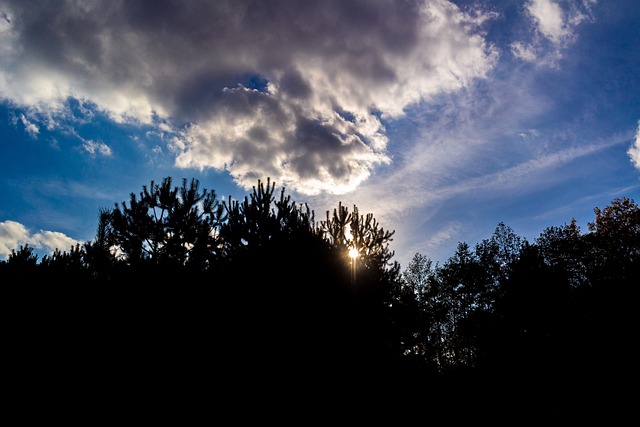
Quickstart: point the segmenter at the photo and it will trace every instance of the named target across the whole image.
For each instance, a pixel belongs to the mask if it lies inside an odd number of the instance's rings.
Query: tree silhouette
[[[172,178],[166,177],[160,185],[152,181],[148,187],[144,186],[138,197],[132,192],[129,203],[116,204],[112,210],[103,210],[100,216],[99,235],[97,240],[103,245],[116,250],[121,261],[138,270],[146,266],[145,275],[155,271],[158,277],[162,277],[163,270],[188,266],[199,269],[206,269],[208,264],[214,261],[217,255],[219,229],[225,219],[222,204],[218,201],[215,191],[200,190],[198,181],[193,179],[188,183],[184,178],[181,187],[172,188]]]
[[[82,369],[106,365],[107,376],[129,371],[149,384],[157,384],[157,372],[163,371],[165,380],[179,382],[184,376],[203,378],[229,390],[242,383],[268,393],[275,382],[303,393],[324,384],[392,399],[399,397],[397,391],[411,389],[416,401],[435,404],[437,419],[474,419],[486,404],[492,420],[535,412],[534,419],[578,419],[575,411],[605,407],[609,396],[625,397],[619,392],[638,367],[635,356],[635,309],[640,272],[640,210],[634,200],[620,197],[604,208],[594,208],[595,218],[584,234],[576,222],[545,228],[533,242],[527,242],[501,221],[491,236],[472,247],[461,241],[448,261],[438,265],[417,252],[403,273],[388,247],[394,233],[383,229],[373,216],[340,205],[318,222],[309,206],[294,202],[283,187],[277,196],[275,182],[261,180],[243,200],[219,201],[214,191],[201,190],[197,180],[184,181],[176,188],[169,177],[110,209],[100,209],[95,239],[65,251],[57,250],[39,260],[32,247],[24,245],[0,263],[0,277],[15,318],[23,329],[19,345],[35,354],[47,354],[54,366],[67,366],[73,353],[89,354]],[[349,258],[348,249],[358,249],[357,261]],[[485,393],[489,383],[495,392]]]
[[[596,274],[598,280],[607,283],[607,287],[614,288],[632,286],[630,281],[640,277],[640,222],[640,208],[634,200],[627,198],[618,198],[613,200],[611,204],[603,209],[597,208],[593,209],[597,218],[592,222],[588,223],[588,227],[591,233],[585,236],[587,243],[591,248],[590,262],[592,274]]]
[[[33,252],[35,249],[27,244],[19,246],[18,250],[12,250],[10,255],[6,261],[0,262],[0,266],[2,269],[2,276],[6,286],[20,286],[29,285],[34,277],[38,268],[38,255]]]

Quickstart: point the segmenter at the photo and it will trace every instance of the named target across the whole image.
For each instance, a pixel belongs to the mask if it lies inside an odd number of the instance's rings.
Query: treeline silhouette
[[[271,394],[276,383],[301,400],[307,391],[330,385],[334,396],[358,392],[430,406],[441,415],[446,406],[449,419],[477,419],[517,414],[539,420],[598,415],[613,416],[626,408],[623,391],[637,369],[636,291],[640,282],[640,208],[631,198],[618,198],[602,209],[594,208],[595,218],[584,233],[575,221],[546,229],[531,243],[500,222],[492,235],[474,246],[461,242],[449,260],[439,265],[418,252],[403,270],[388,247],[394,232],[383,229],[371,214],[363,215],[340,204],[320,221],[306,204],[298,204],[269,180],[258,183],[244,200],[220,200],[214,190],[201,189],[198,181],[184,179],[179,187],[168,177],[130,195],[130,200],[100,210],[96,236],[91,242],[39,258],[28,245],[21,247],[0,263],[0,274],[14,321],[15,358],[36,368],[38,377],[60,382],[60,365],[74,372],[89,370],[94,380],[112,382],[126,374],[145,385],[184,384],[185,378],[198,379],[227,393]],[[359,250],[356,259],[348,256],[352,248]]]

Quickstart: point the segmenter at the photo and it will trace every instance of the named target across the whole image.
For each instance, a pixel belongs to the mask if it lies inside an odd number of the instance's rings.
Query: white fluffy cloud
[[[399,1],[326,0],[254,2],[236,0],[209,2],[101,1],[89,2],[36,2],[8,1],[1,7],[0,34],[0,98],[39,113],[39,117],[68,114],[66,103],[69,97],[94,105],[116,121],[150,124],[169,123],[176,130],[171,147],[178,167],[226,169],[241,186],[250,187],[257,177],[270,177],[303,193],[346,192],[360,185],[378,165],[390,163],[384,120],[402,116],[406,107],[439,94],[458,90],[491,71],[498,53],[486,43],[479,28],[489,15],[466,13],[447,0]]]
[[[553,65],[556,60],[562,56],[560,50],[574,41],[576,36],[575,31],[576,27],[584,21],[592,20],[591,11],[597,0],[583,0],[579,2],[564,4],[556,0],[529,0],[522,6],[532,22],[534,31],[538,37],[526,42],[518,41],[511,43],[511,51],[514,56],[525,61],[531,62],[538,61],[544,64]],[[544,41],[550,42],[551,48],[545,50]]]
[[[634,167],[640,170],[640,122],[639,120],[634,142],[628,151],[628,154]]]
[[[20,223],[13,221],[0,222],[0,255],[5,257],[9,255],[13,249],[25,244],[29,240],[28,236],[29,234],[26,228]]]
[[[527,3],[525,7],[535,22],[537,28],[543,36],[555,43],[560,43],[572,34],[567,24],[562,8],[553,0],[532,0]]]
[[[80,242],[67,236],[62,233],[42,230],[36,233],[31,233],[23,224],[9,220],[0,222],[0,258],[7,258],[14,249],[27,245],[33,248],[44,249],[50,253],[57,249],[63,251],[67,251]]]

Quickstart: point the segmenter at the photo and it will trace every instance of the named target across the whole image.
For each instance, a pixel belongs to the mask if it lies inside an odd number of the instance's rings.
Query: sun
[[[349,257],[353,259],[357,258],[359,254],[358,250],[354,248],[350,248],[348,253]]]

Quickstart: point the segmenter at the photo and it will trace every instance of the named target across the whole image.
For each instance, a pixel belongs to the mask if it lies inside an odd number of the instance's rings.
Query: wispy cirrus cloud
[[[87,151],[93,158],[97,155],[107,156],[107,157],[112,155],[112,151],[110,147],[106,144],[104,142],[92,140],[85,140],[83,143],[83,147],[85,151]]]
[[[10,118],[14,126],[18,126],[17,125],[19,121],[22,125],[24,130],[28,135],[34,139],[37,139],[40,132],[39,127],[27,118],[24,113],[18,116],[14,116]]]

